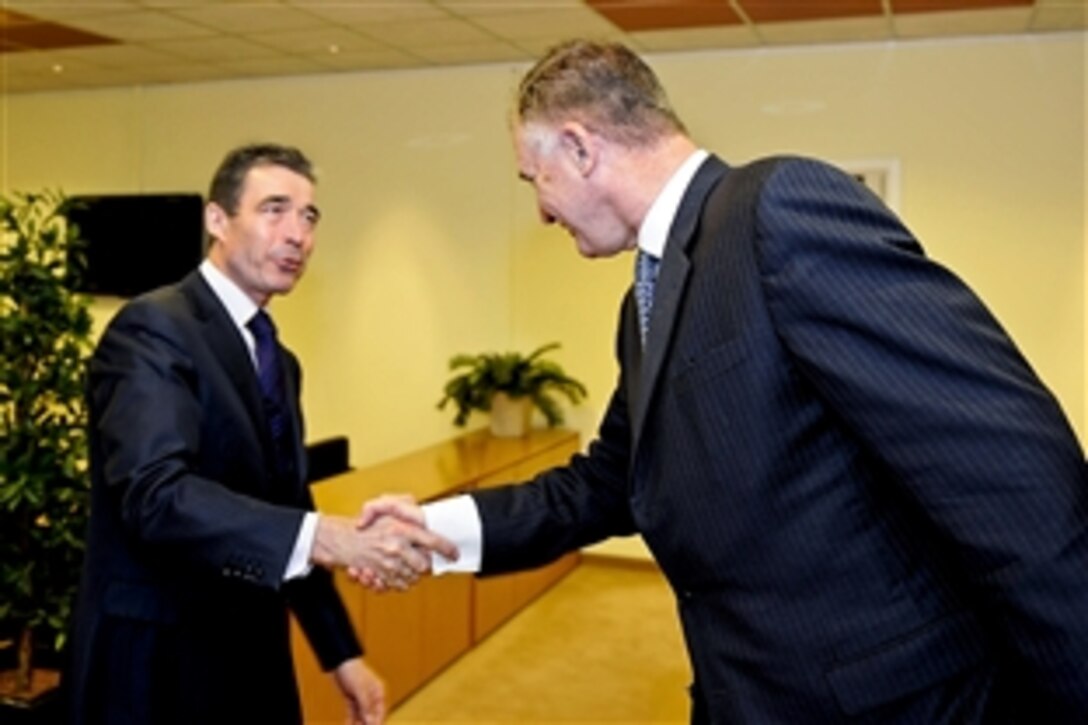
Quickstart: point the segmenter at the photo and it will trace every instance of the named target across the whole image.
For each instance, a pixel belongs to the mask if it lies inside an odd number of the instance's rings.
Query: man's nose
[[[302,215],[292,215],[291,220],[288,224],[286,230],[287,241],[291,244],[297,246],[302,244],[308,232],[308,223]]]

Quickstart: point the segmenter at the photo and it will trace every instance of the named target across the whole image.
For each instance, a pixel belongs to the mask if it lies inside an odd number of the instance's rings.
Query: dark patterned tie
[[[635,283],[635,293],[638,311],[638,317],[642,344],[645,345],[653,301],[654,288],[657,279],[659,264],[659,259],[639,249],[636,258]]]
[[[281,473],[286,473],[294,468],[292,448],[290,439],[288,413],[282,366],[277,342],[276,329],[270,318],[263,310],[259,310],[246,325],[254,336],[259,380],[266,416],[275,446],[277,464]]]

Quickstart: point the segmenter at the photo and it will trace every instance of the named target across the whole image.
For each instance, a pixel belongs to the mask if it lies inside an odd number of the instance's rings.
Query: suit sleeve
[[[815,162],[790,161],[780,164],[765,185],[758,210],[761,275],[777,331],[802,373],[825,403],[890,475],[886,479],[915,503],[942,543],[955,553],[954,567],[968,581],[971,597],[991,626],[999,654],[1060,714],[1088,712],[1088,476],[1082,451],[1061,409],[990,313],[959,278],[924,257],[916,241],[890,212],[850,177]]]
[[[306,577],[288,582],[284,585],[289,604],[324,670],[331,670],[350,658],[361,656],[363,652],[349,617],[335,588],[332,573],[316,566]]]
[[[627,500],[627,484],[630,449],[630,428],[622,370],[620,379],[603,419],[598,435],[585,454],[575,455],[567,466],[550,470],[525,483],[481,490],[473,493],[481,518],[483,535],[482,574],[492,574],[533,567],[553,560],[567,552],[612,536],[633,534],[636,530]]]
[[[259,480],[243,481],[231,488],[214,479],[196,463],[207,457],[208,433],[200,424],[205,415],[223,418],[216,434],[230,438],[242,423],[225,410],[207,411],[208,400],[201,400],[199,377],[176,320],[156,305],[142,300],[127,305],[107,329],[92,359],[90,370],[90,398],[104,484],[128,536],[182,566],[270,588],[278,588],[301,521],[302,511],[274,505],[238,491],[260,485]],[[242,446],[234,456],[260,455]],[[259,464],[238,462],[238,472]],[[222,471],[228,471],[230,464],[224,461]],[[227,405],[229,401],[217,400],[214,404]]]

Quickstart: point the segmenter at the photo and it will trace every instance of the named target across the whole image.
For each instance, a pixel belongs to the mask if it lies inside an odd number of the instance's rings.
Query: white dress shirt
[[[432,553],[432,571],[436,575],[448,572],[476,572],[480,571],[482,552],[482,523],[474,499],[469,495],[461,495],[422,505],[427,528],[450,541],[459,549],[459,559],[453,562],[436,553]],[[698,169],[709,154],[704,149],[698,149],[689,156],[673,174],[655,199],[640,226],[638,236],[638,247],[659,259],[663,258],[669,231],[674,221],[683,197]]]

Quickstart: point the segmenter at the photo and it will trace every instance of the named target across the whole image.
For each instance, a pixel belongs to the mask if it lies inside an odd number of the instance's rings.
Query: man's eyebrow
[[[523,181],[531,183],[533,181],[534,177],[527,173],[523,171],[519,171],[518,178]]]
[[[262,205],[267,204],[291,204],[291,198],[287,195],[277,194],[273,194],[264,198],[261,202]],[[312,216],[316,220],[321,218],[321,210],[312,204],[308,204],[303,209]]]

